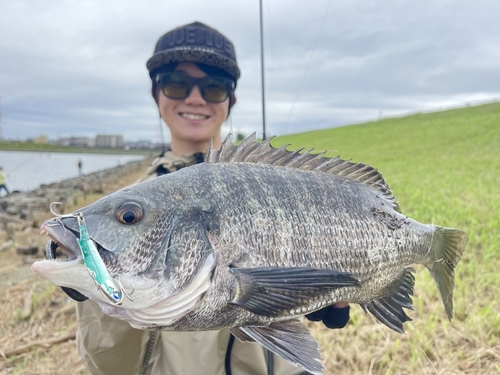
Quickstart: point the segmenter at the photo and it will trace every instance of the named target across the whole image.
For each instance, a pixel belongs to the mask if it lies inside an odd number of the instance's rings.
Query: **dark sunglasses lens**
[[[173,99],[184,99],[188,96],[191,83],[188,77],[182,75],[174,74],[172,75],[166,75],[162,77],[161,82],[162,88],[165,95],[166,96]]]
[[[203,97],[206,101],[219,103],[225,101],[228,97],[230,89],[229,83],[224,80],[216,78],[212,78],[208,77],[200,81],[200,89]]]

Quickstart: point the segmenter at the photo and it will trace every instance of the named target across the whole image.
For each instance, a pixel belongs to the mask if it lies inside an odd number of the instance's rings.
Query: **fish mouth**
[[[79,234],[75,232],[71,229],[64,226],[59,223],[50,221],[43,224],[40,229],[41,234],[49,237],[49,240],[46,246],[46,257],[48,260],[59,261],[72,261],[77,259],[83,263],[83,258],[80,247],[78,243]],[[66,255],[66,259],[57,259],[57,250],[59,249]]]
[[[40,230],[41,234],[49,237],[46,247],[46,257],[48,261],[67,262],[74,262],[83,263],[83,256],[78,242],[79,234],[73,230],[64,226],[60,223],[55,221],[49,221],[42,224]],[[86,301],[89,298],[74,289],[68,287],[60,286],[69,297],[78,302]],[[57,259],[57,250],[60,249],[65,255],[67,259]]]

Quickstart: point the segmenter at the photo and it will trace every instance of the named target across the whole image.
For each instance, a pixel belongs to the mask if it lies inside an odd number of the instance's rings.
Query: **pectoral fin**
[[[310,373],[317,375],[323,375],[324,371],[321,354],[317,343],[306,327],[298,320],[289,320],[291,321],[276,322],[266,327],[243,327],[231,328],[230,330],[237,338],[243,338],[246,342],[250,338],[258,342],[267,349],[296,366],[300,366]]]
[[[238,281],[238,289],[237,294],[232,303],[240,306],[256,314],[269,317],[277,317],[281,313],[305,306],[319,295],[341,287],[359,286],[359,282],[351,274],[328,269],[304,268],[262,267],[264,268],[232,268],[231,272]]]

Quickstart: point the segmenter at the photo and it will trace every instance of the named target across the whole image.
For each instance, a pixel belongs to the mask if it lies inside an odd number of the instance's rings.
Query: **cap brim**
[[[222,55],[205,51],[186,49],[180,49],[176,50],[172,50],[161,52],[156,54],[147,61],[147,67],[150,73],[164,65],[174,62],[186,62],[201,63],[219,68],[224,70],[237,80],[240,76],[240,71],[235,62]]]

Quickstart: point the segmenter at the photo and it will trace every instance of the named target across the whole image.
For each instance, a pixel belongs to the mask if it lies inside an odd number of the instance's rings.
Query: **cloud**
[[[500,13],[500,3],[495,0],[480,0],[472,3],[462,0],[421,1],[395,0],[377,1],[317,0],[312,3],[269,0],[264,3],[266,75],[266,109],[268,134],[282,134],[349,124],[377,118],[380,114],[389,115],[500,96],[499,82],[500,28],[495,16]],[[127,140],[159,140],[157,109],[149,94],[150,82],[145,65],[159,36],[175,26],[198,20],[217,28],[235,43],[242,76],[237,89],[238,102],[231,115],[232,128],[247,134],[261,131],[260,47],[258,2],[221,0],[217,2],[179,0],[111,1],[18,0],[14,2],[2,2],[0,6],[0,32],[4,37],[0,38],[0,95],[2,99],[2,125],[4,138],[14,139],[47,135],[52,138],[73,135],[94,136],[98,133],[123,133]]]

